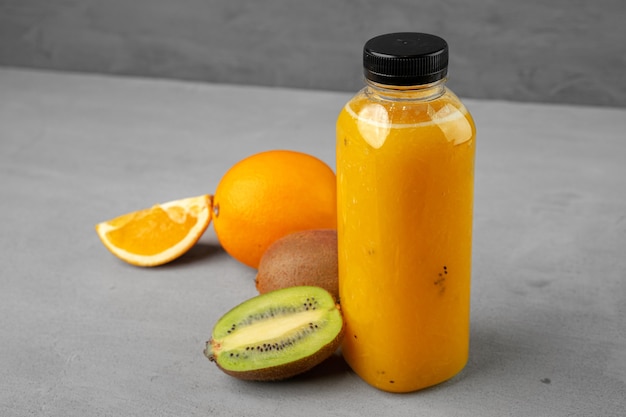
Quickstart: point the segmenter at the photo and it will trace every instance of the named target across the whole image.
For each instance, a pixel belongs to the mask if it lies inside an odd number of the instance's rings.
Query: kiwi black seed
[[[278,289],[294,286],[317,286],[327,289],[338,301],[338,264],[337,233],[336,229],[312,229],[291,233],[275,241],[266,251],[261,258],[256,278],[256,287],[261,294]]]
[[[204,354],[224,372],[239,379],[264,381],[286,379],[306,371],[323,361],[334,353],[340,345],[344,330],[343,320],[341,312],[332,295],[323,288],[312,286],[295,286],[266,293],[245,301],[228,312],[218,320],[213,329],[211,339],[207,342]]]

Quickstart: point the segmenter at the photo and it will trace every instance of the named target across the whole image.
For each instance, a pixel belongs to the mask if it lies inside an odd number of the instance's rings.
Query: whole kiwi
[[[256,277],[256,289],[262,294],[275,290],[295,286],[316,286],[326,289],[337,300],[339,299],[338,282],[338,268],[337,231],[333,229],[313,229],[291,233],[277,240],[268,248],[261,258]]]

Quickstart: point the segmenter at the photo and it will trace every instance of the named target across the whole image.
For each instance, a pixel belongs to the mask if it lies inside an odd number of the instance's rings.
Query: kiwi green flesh
[[[211,339],[208,343],[204,354],[226,373],[243,379],[266,380],[284,379],[305,371],[320,363],[334,352],[339,346],[343,332],[343,320],[340,311],[331,294],[322,288],[309,286],[297,286],[274,291],[255,297],[239,305],[220,318],[213,329]]]

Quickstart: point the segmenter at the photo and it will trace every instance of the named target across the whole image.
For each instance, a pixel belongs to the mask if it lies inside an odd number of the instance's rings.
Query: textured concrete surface
[[[132,0],[0,0],[0,65],[33,67],[221,82],[353,91],[361,86],[360,54],[363,43],[372,36],[386,32],[412,30],[436,33],[447,39],[451,46],[451,85],[458,94],[466,97],[626,107],[626,6],[622,0],[574,1],[566,0],[478,0],[388,0],[337,1],[237,0]]]
[[[298,416],[361,417],[365,416],[498,417],[623,417],[626,406],[626,219],[625,110],[467,100],[478,126],[471,346],[469,364],[457,378],[432,389],[406,395],[385,394],[367,385],[351,372],[338,354],[308,374],[280,383],[247,383],[225,376],[201,354],[215,321],[230,308],[255,294],[254,271],[236,262],[219,247],[211,227],[193,250],[171,264],[151,269],[133,267],[115,259],[100,243],[93,228],[97,222],[159,202],[211,192],[228,167],[253,152],[284,147],[314,154],[334,166],[334,122],[348,93],[259,88],[5,70],[0,73],[0,417],[182,416]]]

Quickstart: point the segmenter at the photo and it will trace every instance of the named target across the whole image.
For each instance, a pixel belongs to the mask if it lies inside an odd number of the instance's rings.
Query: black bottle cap
[[[448,59],[448,46],[445,40],[437,36],[423,33],[404,32],[386,34],[375,37],[366,42],[363,51],[363,64],[365,77],[369,80],[386,85],[407,86],[428,84],[443,79],[447,75]]]

